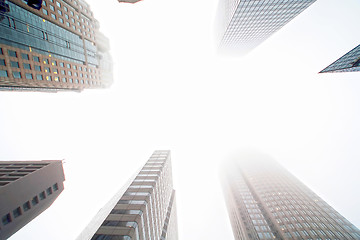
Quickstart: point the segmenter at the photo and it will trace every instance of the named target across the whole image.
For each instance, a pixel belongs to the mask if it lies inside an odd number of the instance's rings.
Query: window
[[[45,64],[49,64],[49,60],[47,59],[43,59],[43,63]]]
[[[33,207],[34,206],[38,204],[39,202],[39,200],[37,196],[35,196],[34,198],[33,196],[32,203]]]
[[[57,19],[55,14],[51,13],[51,17],[56,20]]]
[[[43,76],[41,74],[37,74],[36,77],[37,80],[43,80]]]
[[[36,56],[33,56],[33,61],[38,62],[40,62],[40,58]]]
[[[46,73],[50,73],[50,68],[46,67],[44,68]]]
[[[43,6],[47,6],[46,2],[47,1],[43,0],[42,4]]]
[[[0,55],[3,55],[3,51],[1,47],[0,50]]]
[[[19,72],[13,72],[13,77],[18,79],[21,78],[21,73]]]
[[[56,5],[60,8],[61,8],[61,4],[57,1],[56,0]]]
[[[71,67],[71,65],[70,64],[66,64],[66,67],[70,69]]]
[[[8,55],[11,57],[17,57],[17,52],[16,51],[8,50]]]
[[[72,83],[73,83],[73,79],[71,78],[69,78],[69,82]]]
[[[19,68],[19,63],[14,61],[11,61],[11,67],[15,68]]]
[[[58,190],[58,184],[56,182],[53,186],[53,190],[56,191]]]
[[[40,200],[44,200],[46,197],[44,190],[43,192],[42,192],[39,194],[40,198]]]
[[[16,218],[22,215],[21,208],[20,207],[16,208],[14,211],[13,209],[13,214],[15,218]]]
[[[64,83],[67,82],[65,77],[63,77],[62,80]]]
[[[54,74],[58,74],[58,69],[54,68],[52,69]]]
[[[59,63],[60,67],[64,67],[64,63],[62,62]]]
[[[61,18],[59,18],[59,21],[62,23],[64,23],[64,20]]]
[[[72,72],[70,71],[68,71],[68,75],[71,76],[72,76]]]
[[[12,220],[9,212],[8,214],[7,214],[2,217],[2,221],[3,225],[6,225],[10,223],[11,221],[12,223]]]
[[[0,77],[8,77],[8,74],[6,70],[0,70]]]
[[[33,75],[30,73],[25,73],[26,80],[27,79],[33,79]]]
[[[52,80],[51,76],[46,76],[46,80],[48,81],[52,81]]]
[[[4,59],[0,59],[0,66],[6,66],[5,60]]]
[[[42,10],[45,15],[48,15],[48,11],[47,10],[43,8]]]
[[[50,5],[50,9],[53,11],[55,11],[55,9],[53,5]]]
[[[57,11],[60,16],[62,16],[62,11],[58,10]]]
[[[27,202],[23,204],[23,209],[24,211],[28,211],[31,207],[30,203],[28,200]]]
[[[22,59],[29,60],[29,55],[24,53],[21,53]]]
[[[31,70],[31,65],[27,63],[23,63],[24,70],[25,69]]]
[[[37,65],[34,66],[34,67],[36,71],[41,71],[41,66]]]

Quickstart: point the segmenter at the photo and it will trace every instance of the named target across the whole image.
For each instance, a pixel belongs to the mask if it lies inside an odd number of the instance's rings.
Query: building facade
[[[31,0],[0,0],[0,90],[60,91],[58,90],[79,91],[89,88],[104,88],[110,86],[112,82],[112,62],[109,52],[109,40],[99,32],[99,24],[93,15],[88,4],[82,0],[40,0],[40,10],[30,6]]]
[[[64,189],[63,182],[65,179],[62,165],[62,161],[0,161],[0,215],[1,219],[0,226],[0,239],[6,239],[12,235],[44,211],[51,205]]]
[[[340,58],[330,65],[321,71],[320,73],[335,72],[351,72],[360,71],[360,45],[359,45],[353,49]]]
[[[155,151],[143,167],[116,195],[97,215],[89,225],[78,238],[78,240],[131,240],[129,239],[138,240],[152,239],[161,240],[177,240],[177,220],[176,213],[175,192],[172,186],[172,179],[170,151]]]
[[[118,0],[118,2],[123,3],[121,2],[126,3],[135,3],[140,1],[142,0]]]
[[[219,49],[221,52],[232,53],[240,55],[244,55],[260,44],[285,25],[317,0],[264,0],[260,1],[254,0],[220,0],[218,12],[218,21]]]
[[[312,239],[316,240],[349,239],[360,239],[360,231],[318,196],[285,169],[276,162],[267,156],[256,154],[243,155],[240,160],[227,166],[223,180],[224,192],[234,236],[236,240],[253,239]]]

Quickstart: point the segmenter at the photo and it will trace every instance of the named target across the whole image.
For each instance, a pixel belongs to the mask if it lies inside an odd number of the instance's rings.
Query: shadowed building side
[[[65,179],[63,172],[62,161],[0,161],[0,215],[1,219],[0,226],[0,239],[7,239],[41,213],[51,206],[51,205],[64,189],[63,182]]]
[[[320,73],[341,72],[353,72],[360,71],[360,45],[359,45],[353,49],[340,58],[330,65],[321,71],[320,72]]]
[[[233,230],[233,233],[236,240],[245,239],[337,239],[360,239],[360,231],[318,196],[285,169],[272,159],[264,155],[254,154],[248,154],[239,158],[239,161],[228,164],[224,172],[223,181],[223,187],[229,215]]]

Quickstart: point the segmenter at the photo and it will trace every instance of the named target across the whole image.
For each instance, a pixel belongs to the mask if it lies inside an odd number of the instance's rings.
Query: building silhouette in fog
[[[26,0],[0,0],[0,90],[37,91],[81,91],[88,88],[102,88],[109,87],[112,82],[112,61],[109,52],[109,41],[99,30],[99,24],[93,15],[88,4],[82,0],[71,0],[67,1],[57,0],[46,0],[40,1]],[[34,5],[29,2],[40,2]]]
[[[330,65],[321,71],[320,73],[335,72],[351,72],[360,71],[360,45],[359,45],[353,49],[340,58]]]
[[[172,186],[172,179],[170,151],[155,151],[150,158],[142,168],[113,198],[104,208],[102,208],[89,225],[81,234],[77,240],[85,240],[132,239],[141,240],[148,239],[171,240],[177,240],[177,223],[175,197],[175,192]]]
[[[0,239],[7,239],[16,232],[44,211],[51,205],[64,189],[63,182],[65,180],[62,165],[62,161],[0,161],[0,215],[1,219],[0,226]]]
[[[289,22],[317,0],[290,0],[286,1],[270,0],[264,0],[260,1],[252,0],[219,0],[217,23],[218,27],[219,47],[220,52],[231,53],[239,55],[244,55],[256,47]]]
[[[223,187],[234,236],[236,240],[245,239],[360,239],[360,231],[352,224],[290,173],[276,162],[267,156],[256,154],[248,154],[242,156],[239,161],[227,165],[224,173],[223,182]]]

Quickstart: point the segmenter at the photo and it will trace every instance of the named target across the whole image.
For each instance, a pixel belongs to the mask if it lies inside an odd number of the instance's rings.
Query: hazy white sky
[[[247,56],[240,58],[217,57],[213,32],[217,0],[178,1],[174,0],[144,0],[134,5],[120,4],[115,0],[100,1],[88,0],[103,31],[111,40],[115,72],[115,84],[108,90],[86,90],[81,93],[34,93],[0,92],[0,160],[20,160],[65,159],[65,190],[50,208],[13,236],[11,240],[35,239],[54,240],[75,239],[97,212],[156,149],[172,149],[174,187],[177,191],[179,239],[194,240],[233,239],[231,229],[218,179],[218,164],[244,148],[255,148],[273,157],[354,224],[360,227],[360,174],[360,126],[360,73],[316,74],[322,69],[360,43],[358,24],[360,20],[360,2],[356,0],[319,0],[299,16]]]

